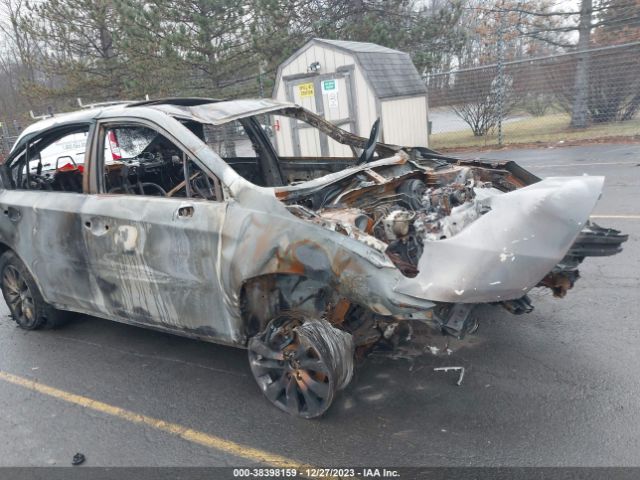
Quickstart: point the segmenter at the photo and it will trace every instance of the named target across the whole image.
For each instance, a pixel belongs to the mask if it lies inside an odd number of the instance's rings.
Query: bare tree
[[[9,117],[16,118],[19,112],[23,112],[26,107],[30,107],[28,100],[22,94],[22,89],[25,84],[35,80],[36,73],[34,67],[34,63],[37,53],[34,45],[19,27],[20,17],[24,9],[24,2],[20,0],[0,0],[0,36],[4,48],[0,49],[0,86],[0,108],[5,118]]]
[[[456,75],[456,82],[451,96],[462,100],[458,105],[453,106],[453,110],[461,119],[467,123],[473,132],[474,136],[484,136],[493,131],[499,121],[501,113],[505,115],[513,108],[512,93],[512,79],[506,75],[502,86],[492,70],[478,72],[472,71],[462,72]],[[502,113],[498,107],[499,101],[502,101]]]
[[[571,128],[586,128],[592,119],[589,95],[591,88],[590,73],[592,34],[596,29],[611,27],[620,31],[621,26],[638,20],[638,0],[595,0],[581,0],[579,10],[551,10],[541,11],[531,8],[527,1],[519,2],[514,6],[507,3],[502,3],[498,10],[516,13],[529,20],[516,23],[516,27],[521,35],[539,40],[561,48],[577,51],[577,61],[575,65],[571,110]],[[565,34],[576,31],[578,35],[577,44],[573,43]]]

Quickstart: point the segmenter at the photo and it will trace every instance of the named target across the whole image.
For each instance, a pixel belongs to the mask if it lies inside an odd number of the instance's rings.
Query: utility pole
[[[574,98],[572,111],[571,128],[587,128],[589,120],[588,103],[589,81],[589,72],[590,54],[589,50],[592,24],[592,0],[582,0],[581,4],[580,17],[578,29],[579,33],[578,44],[578,53],[576,71],[574,86]]]
[[[264,63],[261,59],[258,63],[259,67],[258,79],[259,85],[259,96],[260,98],[264,98]]]
[[[503,146],[503,133],[502,126],[504,111],[504,96],[505,92],[504,65],[504,39],[505,19],[504,10],[502,9],[499,14],[500,16],[498,24],[497,58],[497,91],[498,89],[497,96],[498,136],[498,145]]]

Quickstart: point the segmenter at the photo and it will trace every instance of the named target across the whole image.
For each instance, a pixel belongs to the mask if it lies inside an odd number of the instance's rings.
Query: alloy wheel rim
[[[35,306],[32,293],[26,281],[17,268],[12,265],[7,265],[4,270],[2,280],[7,303],[17,322],[22,325],[31,325],[35,320]]]
[[[331,404],[333,397],[333,376],[327,364],[321,357],[318,351],[293,330],[289,339],[283,344],[279,335],[264,334],[252,339],[249,348],[250,365],[255,378],[267,398],[280,409],[294,415],[310,418],[321,415]]]

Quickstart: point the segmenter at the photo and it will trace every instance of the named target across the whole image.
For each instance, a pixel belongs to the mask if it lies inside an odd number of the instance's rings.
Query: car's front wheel
[[[264,331],[251,339],[248,346],[249,361],[253,375],[264,394],[276,407],[288,413],[305,418],[313,418],[322,415],[331,405],[336,391],[345,387],[350,382],[353,372],[354,345],[350,334],[332,327],[327,321],[319,319],[309,319],[301,315],[282,315],[272,321]]]
[[[56,327],[62,323],[62,313],[45,302],[35,281],[23,262],[10,250],[0,256],[0,284],[3,296],[13,318],[19,327],[28,330]]]

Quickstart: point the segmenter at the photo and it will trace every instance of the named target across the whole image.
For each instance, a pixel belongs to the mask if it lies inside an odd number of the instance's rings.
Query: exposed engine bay
[[[468,223],[473,221],[488,210],[475,195],[475,188],[488,188],[483,185],[474,188],[475,182],[468,168],[461,172],[460,178],[454,184],[430,187],[421,179],[408,179],[397,188],[397,195],[379,203],[367,212],[373,217],[374,222],[372,230],[374,236],[388,244],[387,254],[402,273],[409,277],[414,277],[418,274],[417,265],[423,251],[425,242],[452,237]]]
[[[419,272],[417,265],[427,242],[451,238],[490,209],[484,201],[489,196],[501,193],[491,182],[482,180],[472,167],[462,166],[439,174],[437,169],[423,166],[409,161],[400,165],[365,170],[351,178],[346,179],[321,191],[295,201],[295,205],[306,207],[308,215],[332,229],[344,229],[355,235],[367,234],[384,243],[383,249],[394,264],[407,277],[415,277]],[[350,231],[354,226],[359,233]],[[510,187],[516,189],[516,183]],[[311,213],[312,208],[317,214]]]
[[[492,206],[506,194],[538,182],[538,178],[522,178],[506,169],[491,168],[478,164],[442,165],[431,160],[412,162],[402,150],[396,156],[397,162],[391,165],[378,166],[375,162],[366,168],[338,179],[323,188],[313,189],[302,194],[292,191],[287,200],[291,212],[322,226],[359,240],[384,253],[409,282],[420,274],[422,257],[444,241],[451,240],[492,210]],[[588,221],[569,252],[546,276],[542,274],[516,298],[498,298],[495,302],[515,314],[529,313],[533,308],[526,291],[533,286],[550,288],[555,296],[563,297],[579,277],[578,266],[587,255],[611,255],[621,250],[620,244],[628,238],[615,230],[601,228]],[[470,315],[476,303],[461,298],[461,303],[439,301],[433,312],[433,320],[446,332],[460,338],[477,326]],[[517,256],[505,247],[499,254],[498,262],[513,262]],[[489,285],[499,285],[501,281],[493,281]],[[485,241],[492,240],[487,235]],[[462,295],[462,289],[456,293]]]

